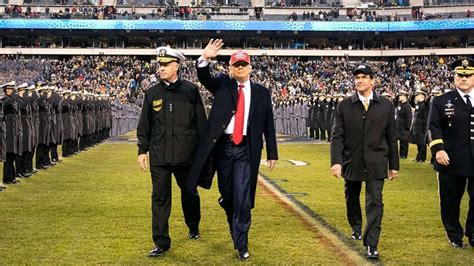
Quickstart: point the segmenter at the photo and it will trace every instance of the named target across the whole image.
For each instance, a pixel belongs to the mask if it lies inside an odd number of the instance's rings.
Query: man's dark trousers
[[[366,197],[365,201],[367,224],[363,234],[363,241],[365,246],[378,246],[379,237],[381,232],[381,223],[383,215],[383,209],[382,192],[384,183],[384,179],[379,180],[365,181],[366,187]],[[351,181],[345,180],[345,191],[347,212],[347,216],[349,223],[354,231],[361,232],[362,222],[362,217],[360,203],[360,194],[362,185],[362,181]]]
[[[189,171],[189,166],[161,166],[151,165],[150,169],[152,178],[152,235],[155,245],[165,250],[169,249],[171,245],[171,240],[169,234],[169,219],[171,210],[172,190],[172,183],[171,176],[173,173],[181,190],[181,201],[186,225],[187,225],[190,231],[199,232],[200,212],[200,197],[196,190],[195,194],[188,194],[184,188]]]
[[[251,219],[250,178],[251,174],[248,154],[247,151],[247,144],[246,137],[239,145],[235,145],[229,136],[224,134],[216,145],[215,155],[215,166],[217,170],[219,191],[223,200],[221,204],[226,212],[234,243],[234,248],[239,249],[245,249],[248,245],[248,234],[251,223]]]
[[[399,154],[400,152],[400,157],[405,158],[407,158],[408,154],[409,144],[408,140],[400,140],[400,147]]]
[[[12,182],[15,180],[16,176],[15,166],[14,163],[16,158],[16,154],[14,153],[7,152],[4,164],[3,175],[3,182],[6,183]]]
[[[438,174],[439,184],[439,190],[442,221],[447,233],[448,237],[451,241],[457,241],[462,240],[464,232],[459,220],[460,218],[460,205],[464,191],[466,190],[466,183],[467,185],[467,191],[469,195],[469,209],[467,217],[465,230],[466,230],[465,234],[470,236],[474,234],[474,176],[467,177],[465,176],[453,175],[440,173]]]

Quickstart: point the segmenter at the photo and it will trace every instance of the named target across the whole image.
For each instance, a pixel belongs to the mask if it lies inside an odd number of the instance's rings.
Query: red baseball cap
[[[250,64],[250,55],[245,52],[241,50],[239,50],[231,55],[230,64],[231,65],[232,65],[238,62],[245,62],[248,64]]]

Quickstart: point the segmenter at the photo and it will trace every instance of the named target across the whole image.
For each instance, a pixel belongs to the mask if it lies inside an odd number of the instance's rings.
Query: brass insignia
[[[462,63],[462,67],[466,68],[470,65],[469,64],[468,60],[463,60]]]
[[[162,108],[162,99],[157,100],[153,101],[153,110],[157,112],[159,112]]]
[[[166,55],[166,49],[161,49],[159,52],[159,57],[165,57]]]

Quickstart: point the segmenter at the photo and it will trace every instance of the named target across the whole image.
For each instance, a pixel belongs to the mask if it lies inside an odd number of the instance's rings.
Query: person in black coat
[[[435,157],[434,168],[438,173],[439,192],[442,222],[446,231],[449,243],[456,248],[464,248],[463,235],[467,236],[470,245],[474,247],[474,120],[474,111],[473,107],[474,99],[474,60],[461,59],[452,63],[451,67],[454,71],[454,82],[456,89],[452,90],[434,98],[429,114],[428,125],[428,133],[429,145],[433,157]],[[465,232],[460,222],[460,204],[466,188],[469,196],[469,208],[467,216]]]
[[[5,97],[2,99],[3,103],[3,108],[5,121],[6,151],[6,155],[3,172],[3,184],[12,184],[21,183],[16,178],[15,160],[17,155],[22,155],[22,129],[20,109],[19,105],[20,97],[14,93],[15,89],[15,82],[11,82],[0,86],[3,87]]]
[[[158,55],[160,82],[146,91],[137,130],[138,146],[138,161],[142,170],[147,171],[148,167],[148,152],[152,181],[152,234],[155,247],[148,255],[154,257],[163,255],[171,246],[168,222],[171,210],[171,175],[174,175],[181,190],[181,200],[185,221],[189,229],[188,238],[195,240],[200,239],[199,227],[200,217],[200,198],[196,189],[189,192],[185,189],[185,183],[190,171],[190,167],[195,157],[200,138],[204,129],[206,117],[204,108],[197,85],[179,77],[180,62],[184,61],[184,56],[176,50],[166,47],[157,48]]]
[[[6,158],[6,143],[5,126],[5,122],[3,110],[3,95],[0,95],[0,162],[4,162]],[[0,191],[1,191],[7,188],[4,186],[3,185],[3,179],[1,184],[0,182]]]
[[[345,191],[348,222],[352,228],[352,240],[362,240],[367,249],[367,255],[369,259],[378,259],[379,255],[377,248],[381,231],[381,225],[383,213],[383,204],[382,195],[384,180],[388,177],[392,179],[398,175],[399,163],[395,121],[393,104],[373,91],[375,83],[374,74],[370,67],[366,65],[360,65],[353,71],[357,92],[350,97],[345,99],[337,105],[335,121],[330,148],[331,152],[331,173],[337,177],[344,176],[345,184]],[[363,180],[366,185],[366,197],[365,201],[367,222],[363,235],[361,235],[362,219],[360,204],[360,194]]]
[[[209,66],[209,60],[216,57],[223,44],[221,39],[211,39],[197,63],[198,80],[214,95],[214,101],[204,136],[200,143],[196,158],[192,166],[187,185],[189,191],[194,191],[199,182],[199,178],[205,167],[206,163],[213,154],[213,170],[217,171],[219,189],[221,196],[219,203],[226,213],[229,226],[234,244],[234,248],[238,250],[238,255],[241,260],[249,259],[248,246],[248,234],[251,222],[251,210],[254,206],[258,172],[263,146],[263,135],[265,139],[267,156],[267,163],[270,170],[275,166],[278,157],[272,107],[271,92],[263,86],[249,80],[251,70],[250,56],[241,50],[231,55],[229,71],[230,75],[221,74],[215,77],[211,76]],[[210,171],[211,178],[214,171]]]
[[[36,169],[48,169],[50,162],[48,152],[49,154],[49,139],[51,127],[51,114],[50,105],[48,99],[51,94],[51,92],[48,86],[43,86],[38,89],[39,96],[37,100],[39,116],[38,131],[38,145],[36,151]]]
[[[412,122],[412,109],[410,104],[408,100],[409,93],[403,90],[399,90],[399,104],[397,108],[396,116],[398,137],[400,144],[400,158],[406,159],[408,155],[409,139],[409,135]]]
[[[415,93],[415,111],[413,125],[411,129],[409,138],[410,142],[417,145],[417,155],[415,161],[418,162],[425,162],[426,158],[427,149],[426,148],[426,140],[427,124],[429,108],[427,102],[425,101],[426,97],[426,93],[420,90]]]
[[[20,109],[22,129],[22,151],[21,155],[17,154],[15,159],[16,171],[16,177],[25,178],[31,177],[31,173],[27,172],[26,167],[26,161],[29,155],[33,150],[33,137],[32,132],[33,130],[32,125],[31,112],[31,107],[29,102],[27,98],[26,91],[28,87],[28,83],[24,83],[17,87],[19,99],[18,97],[18,104]]]

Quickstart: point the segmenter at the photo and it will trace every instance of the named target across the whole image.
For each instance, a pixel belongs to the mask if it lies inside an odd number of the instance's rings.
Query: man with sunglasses
[[[455,60],[450,67],[454,72],[454,82],[456,89],[434,98],[429,114],[428,129],[429,146],[434,158],[434,169],[438,172],[439,194],[440,198],[441,218],[447,234],[449,243],[456,248],[464,248],[463,235],[467,236],[470,245],[474,247],[474,191],[474,111],[472,107],[474,103],[474,60],[466,59]],[[465,231],[460,222],[460,205],[466,186],[470,199]]]
[[[181,190],[181,201],[185,222],[189,229],[188,238],[197,241],[200,237],[199,229],[200,215],[200,198],[196,189],[188,193],[184,188],[185,182],[189,174],[190,167],[195,155],[200,137],[203,131],[206,117],[203,105],[197,85],[181,78],[179,74],[181,64],[185,59],[184,55],[177,51],[168,47],[157,48],[158,56],[160,82],[146,91],[137,130],[138,146],[138,162],[141,169],[147,172],[149,163],[152,180],[152,236],[155,246],[149,253],[150,257],[162,256],[171,246],[168,222],[171,210],[171,174],[175,176],[177,183]]]
[[[248,250],[248,234],[251,223],[251,210],[254,206],[258,172],[263,144],[263,136],[265,137],[268,169],[273,169],[278,158],[271,97],[271,91],[259,84],[250,81],[251,64],[249,55],[243,51],[238,51],[232,54],[229,63],[229,75],[221,74],[214,77],[210,75],[209,61],[217,56],[224,43],[221,39],[211,40],[198,60],[197,67],[198,80],[214,95],[214,101],[204,136],[200,143],[196,158],[191,169],[191,174],[187,183],[188,190],[193,191],[198,183],[200,173],[205,169],[206,161],[213,156],[213,170],[217,171],[218,179],[218,185],[221,196],[218,203],[225,211],[235,249],[238,250],[238,256],[240,260],[247,260],[250,256]]]

